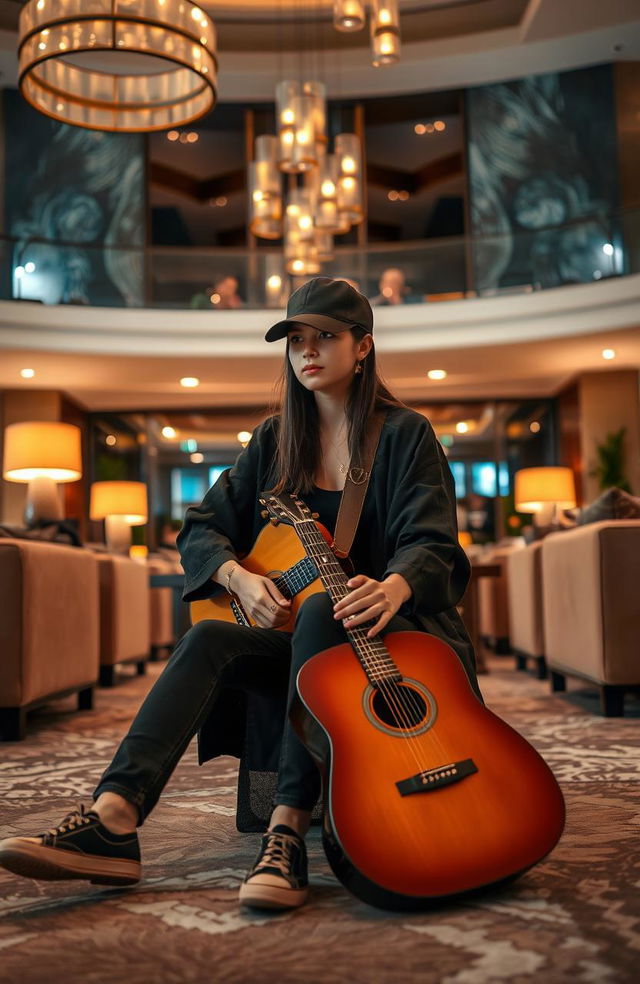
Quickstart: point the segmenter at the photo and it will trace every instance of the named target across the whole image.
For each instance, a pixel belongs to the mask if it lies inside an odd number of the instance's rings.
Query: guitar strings
[[[322,580],[331,597],[333,592],[338,596],[338,600],[346,594],[346,577],[337,560],[325,543],[315,522],[311,519],[296,520],[292,517],[297,532],[308,554],[312,558],[324,556],[325,567],[333,566],[335,570],[322,577],[322,567],[316,563],[316,568],[320,571]],[[405,732],[403,728],[410,732],[415,729],[408,715],[409,706],[405,688],[388,687],[383,675],[377,682],[395,716],[401,737],[409,744],[405,746],[413,757],[420,772],[425,770],[419,756],[421,748],[414,735]],[[366,673],[368,664],[375,668],[392,666],[397,669],[390,655],[380,640],[371,641],[364,636],[356,641],[365,658],[364,668]],[[421,719],[422,713],[413,692],[409,687],[409,694],[417,719]],[[382,648],[388,659],[381,658],[375,646]],[[301,501],[299,505],[309,514],[309,508]],[[356,632],[362,633],[362,628],[353,629],[354,640]],[[436,744],[441,744],[436,735]],[[331,561],[326,560],[331,556]]]
[[[420,746],[414,735],[405,732],[414,730],[409,714],[409,705],[406,701],[407,695],[404,687],[389,686],[383,675],[377,682],[387,701],[389,707],[394,715],[401,736],[408,744],[407,749],[412,755],[420,772],[426,768],[420,759]],[[327,551],[326,543],[318,544],[316,537],[320,534],[312,520],[305,520],[296,524],[296,528],[308,524],[313,529],[298,530],[304,545],[312,557],[333,557],[333,561],[326,558],[323,562],[325,567],[335,566],[336,570],[327,574],[326,578],[330,583],[326,586],[330,596],[334,593],[339,599],[347,594],[346,585],[346,576],[334,556]],[[354,633],[363,631],[359,627],[351,632],[358,645],[364,652],[365,660],[374,669],[389,669],[389,661],[394,668],[393,660],[381,641],[376,640],[375,644],[365,637],[358,639]],[[412,700],[415,716],[419,721],[422,714],[412,691],[409,687],[409,694]],[[388,656],[388,661],[376,651],[376,647],[383,649]],[[315,564],[320,571],[323,582],[321,565]],[[331,579],[337,579],[337,583],[331,583]],[[367,661],[366,656],[373,657]]]

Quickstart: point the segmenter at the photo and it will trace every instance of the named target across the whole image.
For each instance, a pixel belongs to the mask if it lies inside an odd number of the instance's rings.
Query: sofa
[[[115,666],[134,663],[139,674],[144,674],[151,644],[150,621],[150,599],[149,576],[147,565],[117,554],[103,552],[95,554],[98,563],[100,598],[100,666],[99,681],[101,686],[110,687],[115,683]]]
[[[79,709],[91,709],[93,699],[93,689],[99,677],[99,608],[98,561],[92,552],[68,546],[25,539],[1,538],[0,543],[0,595],[3,600],[0,610],[0,735],[3,740],[18,740],[25,737],[28,711],[57,698],[77,693]]]
[[[600,690],[602,711],[606,716],[623,715],[625,692],[640,688],[640,519],[616,519],[596,522],[567,531],[550,534],[542,541],[541,558],[544,649],[554,691],[565,690],[567,676],[593,682]]]

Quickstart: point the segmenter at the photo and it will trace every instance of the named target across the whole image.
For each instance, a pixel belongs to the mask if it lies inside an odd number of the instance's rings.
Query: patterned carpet
[[[39,984],[64,980],[66,984],[212,984],[298,984],[302,982],[378,984],[485,984],[491,982],[562,984],[614,984],[638,979],[640,960],[639,826],[640,822],[640,701],[628,697],[626,718],[605,720],[597,714],[597,695],[576,689],[564,697],[550,694],[548,685],[514,669],[511,658],[491,661],[491,672],[481,680],[488,705],[524,734],[547,759],[562,785],[569,813],[565,835],[549,857],[506,890],[422,914],[386,914],[351,898],[330,874],[316,830],[309,836],[312,894],[307,907],[289,914],[265,915],[240,911],[235,899],[238,886],[257,849],[258,836],[237,833],[234,822],[236,762],[225,757],[199,769],[193,744],[175,773],[157,810],[142,830],[143,880],[135,890],[98,889],[81,882],[39,883],[0,872],[0,982]],[[98,690],[96,711],[75,713],[70,699],[33,714],[26,742],[0,745],[0,836],[44,831],[88,795],[159,667],[153,665],[147,678],[127,678],[112,691]]]

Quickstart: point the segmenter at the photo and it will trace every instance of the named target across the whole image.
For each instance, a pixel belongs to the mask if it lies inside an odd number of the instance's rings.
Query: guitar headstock
[[[262,515],[276,525],[281,522],[294,526],[301,523],[317,518],[317,514],[311,512],[309,508],[300,498],[289,493],[281,493],[277,495],[263,491],[259,496],[259,501],[265,508]]]

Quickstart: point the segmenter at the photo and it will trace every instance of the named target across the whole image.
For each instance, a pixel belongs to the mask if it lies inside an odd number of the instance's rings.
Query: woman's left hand
[[[377,581],[363,575],[356,575],[347,582],[347,586],[352,589],[347,595],[334,606],[334,618],[343,620],[344,629],[354,628],[374,619],[378,619],[366,634],[371,639],[383,629],[405,601],[411,597],[411,589],[403,576],[393,572],[383,581]]]

